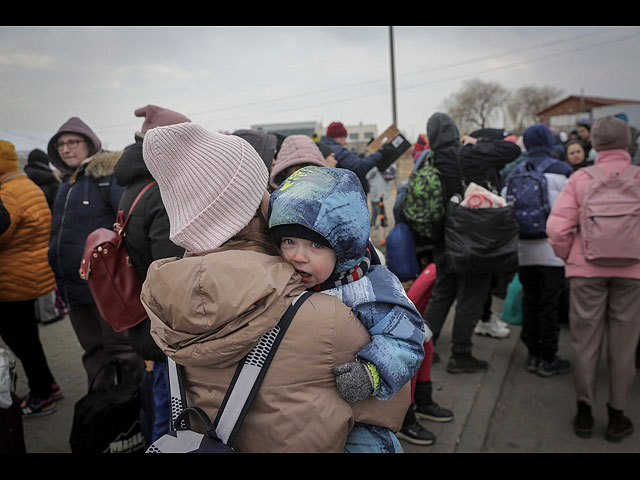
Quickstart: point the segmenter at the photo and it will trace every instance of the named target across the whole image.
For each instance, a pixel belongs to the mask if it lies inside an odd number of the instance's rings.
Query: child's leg
[[[344,449],[344,453],[403,453],[403,448],[399,441],[393,432],[389,429],[361,423],[356,423],[348,436]]]

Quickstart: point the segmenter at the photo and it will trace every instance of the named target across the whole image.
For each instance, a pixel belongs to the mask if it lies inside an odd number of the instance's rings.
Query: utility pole
[[[390,61],[391,73],[391,88],[392,110],[392,114],[393,124],[397,126],[396,102],[395,83],[394,53],[393,34],[393,28],[391,25],[389,28]]]

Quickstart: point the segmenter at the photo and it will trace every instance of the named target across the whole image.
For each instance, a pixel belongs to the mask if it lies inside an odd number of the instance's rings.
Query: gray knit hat
[[[622,149],[626,150],[630,144],[631,138],[631,132],[626,122],[621,119],[608,115],[597,120],[590,129],[590,138],[592,146],[597,152],[605,150]]]
[[[188,122],[169,126],[157,127],[147,131],[143,143],[143,157],[148,169],[158,183],[162,199],[170,221],[170,240],[189,251],[197,253],[217,248],[242,230],[253,218],[267,190],[268,172],[263,160],[249,143],[240,137],[211,132],[196,124]]]

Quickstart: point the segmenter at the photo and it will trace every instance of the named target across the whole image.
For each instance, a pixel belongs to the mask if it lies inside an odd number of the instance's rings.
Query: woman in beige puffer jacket
[[[185,258],[160,259],[151,264],[140,296],[151,321],[151,335],[162,350],[184,368],[187,405],[201,407],[214,420],[237,365],[259,340],[260,336],[276,325],[295,297],[305,291],[300,275],[281,258],[266,234],[268,171],[255,150],[241,138],[207,131],[192,122],[149,130],[145,135],[143,150],[145,163],[158,183],[171,225],[170,240],[188,250]],[[348,403],[339,396],[332,367],[354,360],[357,352],[370,341],[369,333],[355,315],[337,298],[316,292],[302,305],[281,342],[233,446],[239,452],[283,453],[288,452],[343,452],[348,433],[356,421],[399,430],[410,401],[409,383],[391,400],[382,402],[372,397],[357,403]],[[194,420],[192,428],[200,428]]]

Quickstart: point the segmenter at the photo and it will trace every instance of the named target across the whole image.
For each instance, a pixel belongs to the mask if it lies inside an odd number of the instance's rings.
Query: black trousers
[[[135,350],[128,340],[128,331],[116,332],[101,316],[95,304],[87,305],[69,305],[69,313],[70,321],[80,344],[84,352],[82,356],[82,362],[87,375],[88,386],[92,386],[98,390],[114,384],[116,372],[113,366],[105,367],[104,365],[114,358],[119,360],[122,373],[137,383],[141,382],[144,375],[145,367],[143,359]]]
[[[0,321],[0,336],[5,343],[21,363],[28,381],[31,397],[42,399],[49,397],[52,393],[53,376],[49,368],[45,354],[39,336],[37,320],[35,314],[35,299],[26,301],[8,302],[0,302],[0,310],[2,314]]]
[[[559,329],[558,324],[560,309],[560,299],[564,286],[565,273],[563,267],[541,266],[521,266],[519,270],[519,277],[523,290],[523,314],[521,334],[521,339],[527,348],[530,355],[539,357],[546,361],[551,361],[555,358],[558,348]]]
[[[477,322],[481,318],[490,288],[491,274],[467,275],[458,275],[448,267],[441,248],[434,248],[434,259],[437,274],[432,296],[425,311],[424,318],[433,333],[436,342],[453,303],[456,300],[454,323],[452,330],[451,349],[453,356],[471,354],[473,331]]]

